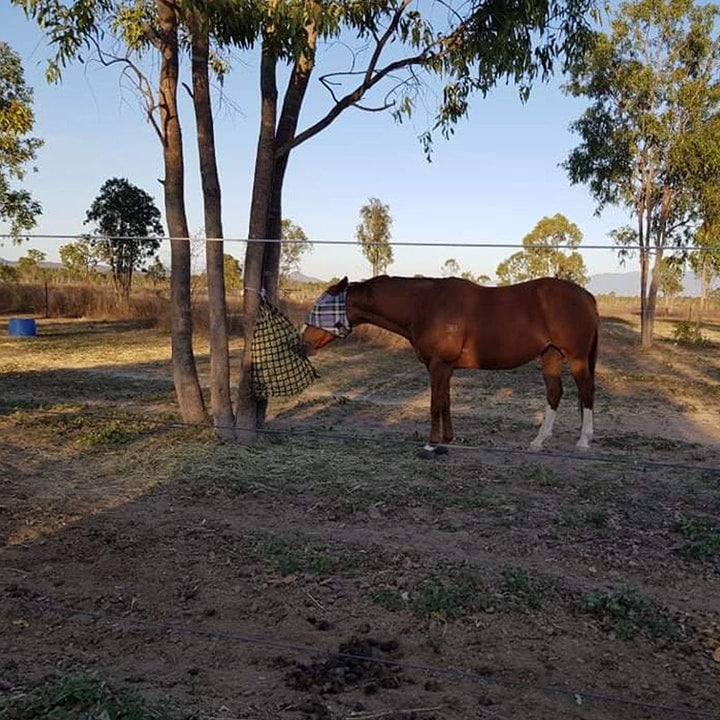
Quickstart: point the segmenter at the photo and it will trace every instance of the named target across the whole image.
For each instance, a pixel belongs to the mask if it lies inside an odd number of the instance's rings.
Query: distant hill
[[[63,266],[61,262],[43,261],[38,263],[38,267],[41,269],[52,270],[62,270]],[[95,267],[95,271],[99,273],[107,273],[111,272],[111,267],[100,264]],[[0,257],[0,265],[17,266],[17,261],[11,261]]]
[[[587,286],[589,291],[597,295],[607,295],[613,293],[618,296],[629,297],[639,296],[640,275],[639,271],[621,273],[605,273],[592,276]],[[683,279],[684,289],[680,296],[698,297],[700,293],[700,283],[694,273],[687,272]]]
[[[302,272],[294,271],[287,276],[290,281],[301,283],[312,283],[314,284],[326,282],[326,281],[313,277],[305,275]]]

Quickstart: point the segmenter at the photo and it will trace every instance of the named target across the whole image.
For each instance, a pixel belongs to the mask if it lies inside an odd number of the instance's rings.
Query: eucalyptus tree
[[[590,99],[590,106],[572,126],[582,143],[571,152],[565,164],[572,183],[587,183],[600,211],[609,204],[626,207],[635,218],[635,227],[625,226],[612,234],[627,256],[629,245],[637,248],[640,266],[641,334],[643,347],[651,345],[663,256],[667,248],[687,244],[693,233],[701,200],[693,175],[693,168],[703,168],[702,178],[718,177],[720,156],[698,138],[708,138],[707,130],[720,108],[720,46],[714,28],[719,12],[715,5],[695,5],[689,0],[637,0],[620,4],[612,20],[609,33],[602,34],[580,62],[573,67],[567,90],[573,95]]]
[[[684,268],[684,263],[673,258],[663,257],[659,286],[659,290],[663,295],[666,311],[672,310],[674,298],[680,294],[684,288],[683,282]]]
[[[286,279],[294,271],[299,271],[301,261],[304,255],[312,251],[312,245],[302,227],[298,225],[288,218],[283,218],[281,226],[281,237],[283,241],[293,241],[291,242],[283,242],[281,246],[280,267],[280,277]]]
[[[508,284],[543,277],[553,277],[572,281],[582,286],[586,285],[589,279],[582,255],[576,249],[584,237],[576,224],[571,222],[563,214],[557,214],[552,217],[544,217],[536,225],[534,229],[523,238],[524,249],[515,253],[498,265],[496,273],[500,284]]]
[[[178,110],[179,62],[180,55],[178,6],[171,0],[138,0],[125,3],[120,0],[72,0],[62,3],[51,0],[10,0],[35,20],[48,37],[56,53],[48,61],[46,75],[49,82],[58,82],[65,68],[84,53],[106,65],[120,67],[125,77],[134,83],[144,103],[148,120],[161,142],[164,170],[163,188],[166,223],[171,240],[171,334],[173,378],[180,411],[185,422],[202,423],[206,417],[192,346],[192,326],[189,234],[184,191],[184,160],[181,125]],[[140,60],[143,51],[151,48],[159,57],[157,88],[143,70]]]
[[[367,203],[360,208],[360,216],[361,220],[356,229],[356,237],[366,258],[371,264],[373,277],[384,273],[393,261],[393,250],[390,242],[392,221],[389,206],[383,203],[377,198],[373,197],[369,199]]]
[[[97,274],[97,266],[100,260],[98,252],[92,245],[88,238],[84,237],[74,242],[63,245],[59,249],[59,253],[62,265],[68,276],[72,279],[87,280],[93,277]]]
[[[458,276],[461,274],[461,269],[459,264],[456,259],[452,258],[446,259],[441,268],[441,272],[443,276],[447,277]]]
[[[10,222],[10,233],[16,241],[22,232],[32,229],[36,223],[36,218],[41,212],[41,207],[28,191],[14,188],[12,179],[22,181],[26,173],[26,165],[35,160],[37,151],[42,146],[43,141],[30,135],[34,126],[34,114],[32,109],[33,91],[25,82],[24,72],[20,56],[5,42],[0,41],[0,221]]]
[[[712,291],[714,282],[720,277],[720,227],[717,222],[713,223],[705,221],[699,230],[696,236],[697,247],[691,250],[688,255],[688,263],[700,282],[700,309],[699,320],[706,308],[708,299]]]

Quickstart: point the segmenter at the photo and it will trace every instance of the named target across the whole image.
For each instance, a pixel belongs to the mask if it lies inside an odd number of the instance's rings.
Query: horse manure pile
[[[288,686],[299,691],[327,694],[336,694],[360,688],[368,695],[376,693],[381,689],[398,688],[401,684],[414,682],[402,673],[401,668],[387,663],[402,657],[398,642],[394,640],[379,641],[370,637],[362,639],[352,636],[349,641],[339,644],[338,654],[327,659],[306,664],[302,663],[294,663],[294,667],[285,675],[285,681]]]

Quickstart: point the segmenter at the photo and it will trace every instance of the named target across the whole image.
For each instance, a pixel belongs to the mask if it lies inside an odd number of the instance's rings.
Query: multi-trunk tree
[[[632,247],[638,255],[640,266],[641,336],[643,347],[651,345],[663,256],[667,250],[688,243],[694,232],[701,202],[700,186],[719,181],[720,157],[715,142],[706,142],[714,133],[709,131],[720,109],[720,47],[715,28],[719,10],[714,5],[696,5],[690,0],[638,0],[618,6],[607,34],[601,34],[584,59],[573,67],[567,90],[575,96],[589,98],[590,106],[572,126],[582,141],[571,153],[565,166],[573,183],[587,183],[601,211],[607,205],[624,206],[635,218],[635,226],[617,229],[612,236],[625,251]]]

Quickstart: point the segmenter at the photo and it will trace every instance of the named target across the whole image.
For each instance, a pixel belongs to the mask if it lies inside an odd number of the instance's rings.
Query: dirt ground
[[[0,718],[34,718],[27,702],[40,690],[83,678],[133,692],[147,702],[147,717],[218,719],[387,718],[581,719],[720,717],[720,325],[708,329],[708,346],[680,346],[668,341],[671,323],[659,324],[661,338],[650,352],[640,352],[633,315],[603,318],[597,382],[596,437],[588,454],[574,450],[579,428],[576,391],[569,377],[555,432],[542,453],[526,453],[544,410],[543,383],[536,363],[510,372],[458,372],[452,384],[457,447],[445,458],[425,462],[415,456],[428,431],[429,395],[425,370],[406,347],[364,342],[341,343],[316,358],[321,379],[300,397],[271,404],[271,433],[256,447],[221,445],[205,430],[167,427],[175,418],[166,337],[154,329],[119,323],[46,322],[34,341],[0,340]],[[207,374],[207,357],[199,346],[201,374]],[[115,720],[108,710],[85,716]]]

